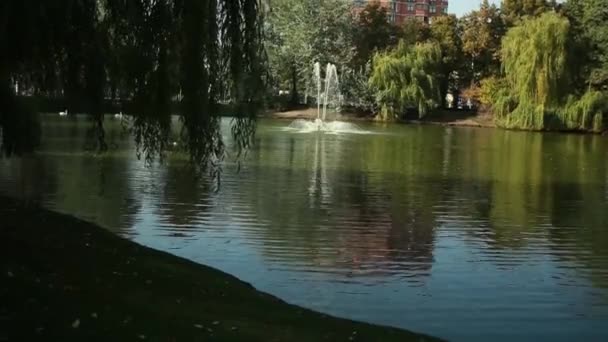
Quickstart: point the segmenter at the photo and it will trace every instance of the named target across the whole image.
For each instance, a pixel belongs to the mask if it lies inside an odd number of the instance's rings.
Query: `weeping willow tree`
[[[134,117],[131,129],[138,148],[138,155],[150,161],[161,158],[169,145],[170,117],[174,111],[180,115],[183,124],[182,139],[193,164],[203,169],[216,165],[224,155],[224,146],[219,129],[220,102],[229,103],[235,116],[232,129],[238,151],[248,148],[255,130],[255,115],[260,107],[263,89],[262,16],[259,0],[70,0],[60,1],[6,0],[0,4],[0,129],[2,137],[2,150],[7,154],[24,152],[35,147],[37,134],[32,113],[37,108],[26,108],[22,101],[23,93],[45,98],[61,98],[66,107],[90,114],[96,131],[99,151],[105,150],[102,103],[108,99],[120,100],[125,111]]]
[[[384,121],[396,119],[400,114],[409,109],[415,108],[421,118],[440,104],[440,90],[437,78],[442,59],[442,54],[438,45],[434,43],[426,43],[409,46],[401,42],[394,50],[376,55],[373,60],[373,69],[369,84],[375,89],[376,99],[381,108],[378,118]]]
[[[572,65],[576,61],[570,48],[571,40],[569,20],[555,13],[546,13],[538,18],[524,20],[520,25],[510,29],[502,42],[502,66],[506,82],[503,88],[496,91],[494,107],[498,124],[509,128],[530,129],[538,130],[550,128],[573,129],[599,129],[606,109],[604,97],[600,92],[579,92],[574,88],[571,75]],[[576,93],[584,93],[578,97]]]

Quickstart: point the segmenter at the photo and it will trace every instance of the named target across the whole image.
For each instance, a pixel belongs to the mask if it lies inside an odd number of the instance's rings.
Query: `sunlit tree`
[[[462,64],[464,61],[464,56],[462,50],[462,46],[461,33],[458,26],[458,19],[453,15],[448,16],[441,16],[434,19],[430,28],[432,39],[439,44],[442,52],[442,61],[440,75],[440,87],[442,103],[445,102],[446,96],[449,91],[456,92],[462,86],[461,82],[463,71]]]
[[[570,22],[565,18],[555,13],[546,13],[537,18],[526,19],[519,25],[509,30],[503,41],[502,48],[503,68],[506,80],[506,88],[498,92],[495,108],[499,123],[508,127],[530,129],[543,129],[551,127],[574,129],[589,129],[598,130],[603,127],[604,116],[608,111],[608,102],[603,94],[591,91],[585,92],[572,87],[572,65],[576,62],[571,53],[570,47],[572,43]]]
[[[376,91],[376,99],[381,108],[379,115],[379,120],[394,120],[405,111],[411,108],[417,110],[419,117],[422,117],[440,104],[440,97],[439,82],[437,77],[442,60],[441,48],[435,43],[424,43],[411,46],[402,42],[394,50],[381,54],[376,55],[373,62],[373,72],[369,83]]]
[[[500,14],[500,10],[494,5],[490,5],[487,0],[484,0],[479,10],[474,11],[463,17],[460,21],[462,33],[462,46],[465,57],[465,63],[469,78],[475,83],[481,79],[489,76],[498,74],[500,69],[500,43],[505,31],[505,26]]]

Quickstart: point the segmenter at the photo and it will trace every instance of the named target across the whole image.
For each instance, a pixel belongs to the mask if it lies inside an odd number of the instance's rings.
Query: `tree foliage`
[[[583,69],[584,81],[596,89],[608,90],[608,15],[606,2],[602,0],[569,0],[565,5],[565,12],[572,24],[579,48],[584,53],[579,57],[586,57],[588,62]]]
[[[402,41],[393,51],[375,55],[373,62],[373,72],[369,83],[376,91],[376,99],[381,108],[379,119],[384,120],[393,120],[406,110],[411,109],[417,110],[420,118],[439,105],[440,101],[440,91],[437,76],[442,60],[441,48],[435,43],[419,43],[415,45],[407,45]]]
[[[502,51],[503,67],[507,88],[496,90],[495,109],[499,123],[507,127],[529,129],[545,129],[551,127],[569,129],[601,129],[603,117],[607,110],[605,96],[599,93],[591,91],[578,96],[573,91],[571,74],[572,66],[570,23],[566,18],[554,13],[546,13],[537,18],[523,20],[521,24],[509,30],[503,41]]]
[[[409,45],[412,45],[416,43],[422,43],[428,41],[431,37],[431,31],[429,25],[421,21],[414,18],[408,18],[403,22],[399,28],[398,33],[398,38],[405,43]]]
[[[397,40],[397,27],[388,21],[388,16],[387,9],[378,2],[370,2],[360,11],[356,17],[355,25],[355,42],[356,54],[354,62],[354,67],[360,67],[369,62],[375,52],[384,50],[396,44]]]
[[[525,16],[538,16],[545,12],[550,10],[556,8],[556,0],[503,0],[501,7],[502,12],[507,18],[510,22],[514,22]]]
[[[346,0],[313,0],[309,1],[293,0],[275,0],[272,4],[266,27],[266,48],[268,52],[274,89],[291,89],[294,104],[299,101],[298,96],[310,76],[313,63],[318,61],[323,65],[330,63],[340,66],[350,63],[354,54],[354,49],[352,40],[353,30],[352,3]]]
[[[439,44],[442,52],[442,62],[440,68],[440,88],[442,103],[445,102],[445,98],[449,91],[457,93],[459,88],[462,86],[461,81],[462,75],[464,74],[462,64],[464,60],[464,56],[462,50],[462,44],[461,35],[458,24],[458,19],[453,15],[436,17],[430,27],[430,34],[433,40]]]
[[[124,109],[135,117],[133,131],[140,152],[149,161],[162,156],[167,146],[172,104],[181,92],[177,108],[184,124],[182,140],[194,164],[204,169],[223,156],[223,145],[219,130],[219,101],[226,99],[234,105],[236,117],[233,132],[239,148],[246,148],[254,131],[255,112],[260,108],[260,91],[263,87],[261,12],[257,0],[215,0],[203,1],[165,0],[71,0],[61,1],[5,0],[0,5],[0,45],[15,47],[2,50],[0,57],[0,86],[4,88],[2,102],[19,101],[12,85],[17,84],[33,95],[62,98],[68,108],[91,114],[96,125],[100,150],[105,149],[102,106],[103,98],[116,97],[129,106]],[[13,123],[21,121],[24,114],[3,110],[0,116],[3,136],[17,128]],[[5,148],[11,144],[3,143],[5,152],[20,150]]]
[[[505,33],[505,25],[500,14],[500,10],[494,5],[490,5],[487,0],[484,0],[479,10],[474,11],[460,19],[462,35],[462,48],[464,53],[467,72],[462,75],[467,76],[475,83],[481,79],[490,76],[499,74],[500,68],[500,48],[501,40]]]

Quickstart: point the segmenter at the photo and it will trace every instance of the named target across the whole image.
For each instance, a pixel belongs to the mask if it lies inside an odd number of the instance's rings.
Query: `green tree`
[[[462,51],[462,42],[458,24],[458,19],[453,15],[448,16],[441,16],[434,19],[430,29],[430,34],[433,40],[439,44],[443,55],[440,74],[440,89],[442,101],[445,107],[446,96],[449,91],[457,92],[461,85],[459,81],[462,73],[461,68],[464,58]]]
[[[601,0],[568,0],[565,5],[565,12],[572,24],[579,46],[579,50],[587,53],[587,63],[583,69],[584,79],[585,83],[597,89],[608,90],[608,15],[606,12],[606,2]]]
[[[497,91],[496,110],[498,122],[506,127],[530,129],[562,128],[571,129],[589,129],[598,130],[603,127],[604,116],[608,111],[606,96],[592,91],[584,93],[572,88],[572,65],[577,60],[572,56],[570,47],[572,43],[570,24],[567,19],[557,14],[549,12],[537,18],[523,20],[521,24],[509,30],[503,41],[502,52],[503,68],[506,80],[506,89]]]
[[[500,69],[500,42],[505,33],[505,26],[500,14],[499,10],[494,4],[490,5],[487,0],[484,0],[479,10],[473,11],[460,20],[462,35],[462,45],[465,56],[466,73],[462,74],[469,77],[472,83],[476,83],[481,79],[490,76],[499,74]]]
[[[354,62],[354,67],[359,67],[363,66],[370,61],[375,52],[384,50],[389,47],[396,44],[397,32],[397,27],[388,21],[387,9],[378,2],[371,2],[360,12],[356,18],[355,38],[356,54]]]
[[[420,43],[409,47],[402,41],[396,48],[388,52],[375,55],[373,62],[373,71],[370,80],[370,84],[376,91],[376,99],[381,108],[379,119],[384,121],[396,119],[400,114],[413,107],[421,118],[440,104],[440,94],[438,78],[439,71],[442,61],[441,47],[435,43]]]
[[[538,16],[543,13],[550,10],[556,8],[556,0],[503,0],[501,8],[503,14],[507,17],[510,22],[514,22],[519,19],[525,16]]]
[[[306,84],[306,80],[310,77],[312,64],[317,61],[323,64],[330,62],[340,66],[350,63],[354,55],[352,38],[353,28],[352,3],[346,0],[314,0],[310,1],[288,0],[277,0],[272,2],[272,6],[266,27],[266,45],[269,57],[270,71],[273,78],[275,88],[291,89],[292,100],[294,104],[299,102],[299,95],[301,90]]]
[[[408,45],[412,45],[416,43],[421,43],[426,41],[431,38],[431,31],[429,25],[419,20],[411,18],[404,21],[399,29],[398,34],[399,39]]]

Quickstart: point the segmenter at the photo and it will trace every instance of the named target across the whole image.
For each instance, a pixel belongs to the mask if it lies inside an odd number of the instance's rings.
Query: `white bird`
[[[62,116],[66,116],[68,115],[68,111],[66,108],[65,111],[63,111],[59,112],[59,115]]]

